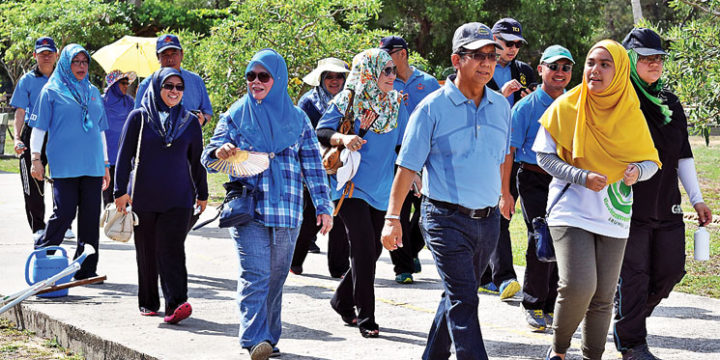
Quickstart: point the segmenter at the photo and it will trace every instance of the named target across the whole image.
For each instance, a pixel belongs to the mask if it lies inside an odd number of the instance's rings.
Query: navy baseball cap
[[[627,49],[632,49],[640,55],[646,56],[657,55],[667,55],[667,53],[663,50],[660,36],[651,29],[643,28],[634,28],[625,38],[621,44]]]
[[[49,37],[41,37],[36,40],[35,44],[35,48],[34,52],[39,54],[40,53],[44,51],[58,52],[55,43],[53,39]]]
[[[492,33],[497,35],[502,39],[506,41],[521,41],[527,44],[527,42],[522,36],[522,27],[520,23],[516,20],[511,18],[504,18],[497,21],[494,25],[492,29]]]
[[[406,41],[402,37],[398,36],[388,36],[381,39],[380,43],[379,48],[389,53],[395,50],[400,49],[408,50],[408,46]]]
[[[160,35],[157,40],[156,51],[159,54],[165,50],[170,49],[177,49],[182,50],[182,45],[181,47],[179,39],[176,35],[168,34]]]
[[[452,47],[453,53],[457,53],[460,48],[464,48],[470,50],[475,50],[491,44],[500,49],[504,48],[494,40],[492,33],[489,27],[481,23],[475,22],[464,24],[457,28],[453,36]]]

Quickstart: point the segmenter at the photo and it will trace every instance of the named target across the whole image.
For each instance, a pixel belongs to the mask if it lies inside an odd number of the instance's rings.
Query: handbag
[[[119,212],[114,204],[110,203],[106,207],[101,221],[101,225],[106,236],[112,240],[120,242],[128,242],[132,236],[134,227],[139,224],[139,220],[136,214],[132,211],[132,207],[128,206],[125,213]],[[137,178],[137,174],[143,129],[145,120],[143,113],[141,111],[141,121],[133,167],[134,173],[131,186],[131,202],[134,195],[135,183]]]
[[[254,219],[255,208],[257,200],[259,177],[258,175],[255,186],[244,184],[237,182],[229,182],[222,184],[226,191],[226,196],[223,202],[217,208],[217,213],[214,217],[199,224],[193,227],[192,230],[197,230],[219,218],[218,228],[226,228],[245,225]]]
[[[535,239],[536,255],[538,260],[542,262],[555,262],[556,260],[555,251],[552,238],[549,229],[547,222],[547,218],[555,205],[570,186],[572,184],[568,183],[559,194],[548,209],[546,216],[535,217],[532,221],[533,231],[533,235]]]
[[[338,145],[322,148],[322,163],[328,175],[336,174],[338,169],[343,165],[340,159],[340,154],[345,147],[342,143],[338,144]],[[353,127],[354,129],[354,113],[353,108],[354,94],[354,90],[350,90],[348,106],[338,128],[337,132],[345,135],[354,134]]]

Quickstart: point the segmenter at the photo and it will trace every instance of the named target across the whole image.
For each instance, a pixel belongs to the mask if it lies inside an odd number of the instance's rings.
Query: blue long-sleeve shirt
[[[147,122],[147,114],[141,116],[141,110],[137,109],[132,111],[122,130],[115,172],[115,183],[114,196],[117,198],[132,191],[133,195],[133,209],[144,211],[163,212],[173,208],[191,208],[196,200],[208,200],[208,190],[206,172],[200,162],[203,147],[201,127],[196,119],[189,119],[190,123],[183,133],[172,142],[172,146],[166,147],[162,139],[151,127],[148,122],[144,123],[135,190],[129,190],[130,174],[134,163],[141,118],[145,117]]]

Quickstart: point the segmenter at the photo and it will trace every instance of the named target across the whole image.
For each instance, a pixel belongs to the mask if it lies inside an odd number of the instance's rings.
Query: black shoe
[[[623,352],[622,353],[622,360],[661,360],[654,356],[649,350],[647,344],[642,344],[633,347]]]

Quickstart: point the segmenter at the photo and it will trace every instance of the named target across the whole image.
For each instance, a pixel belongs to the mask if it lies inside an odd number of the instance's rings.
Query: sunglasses
[[[503,40],[506,46],[506,47],[510,48],[514,47],[518,49],[519,49],[523,46],[523,42],[521,41],[507,41]]]
[[[552,71],[558,71],[558,69],[561,69],[561,71],[566,72],[570,72],[572,69],[573,65],[571,64],[565,64],[561,66],[559,64],[555,63],[551,63],[547,64],[546,62],[545,66]]]
[[[463,56],[465,56],[471,59],[478,61],[483,61],[487,59],[488,60],[492,62],[497,60],[498,56],[498,54],[494,52],[490,53],[478,52],[459,52],[458,55]]]
[[[381,74],[384,74],[385,76],[389,76],[392,74],[397,75],[397,67],[395,66],[389,66],[382,69]]]
[[[341,74],[338,74],[334,75],[327,75],[325,76],[325,80],[344,80],[345,78],[345,76]]]
[[[257,78],[261,83],[265,83],[269,82],[272,77],[269,73],[265,72],[261,72],[257,73],[253,71],[251,71],[246,74],[246,80],[249,82],[253,82]]]
[[[665,56],[661,54],[657,54],[659,55],[644,56],[640,55],[638,57],[638,62],[651,63],[663,63],[665,60]]]
[[[168,83],[164,83],[162,86],[162,88],[166,90],[171,91],[174,89],[175,89],[180,92],[183,92],[184,90],[184,85],[182,84],[176,84]]]

